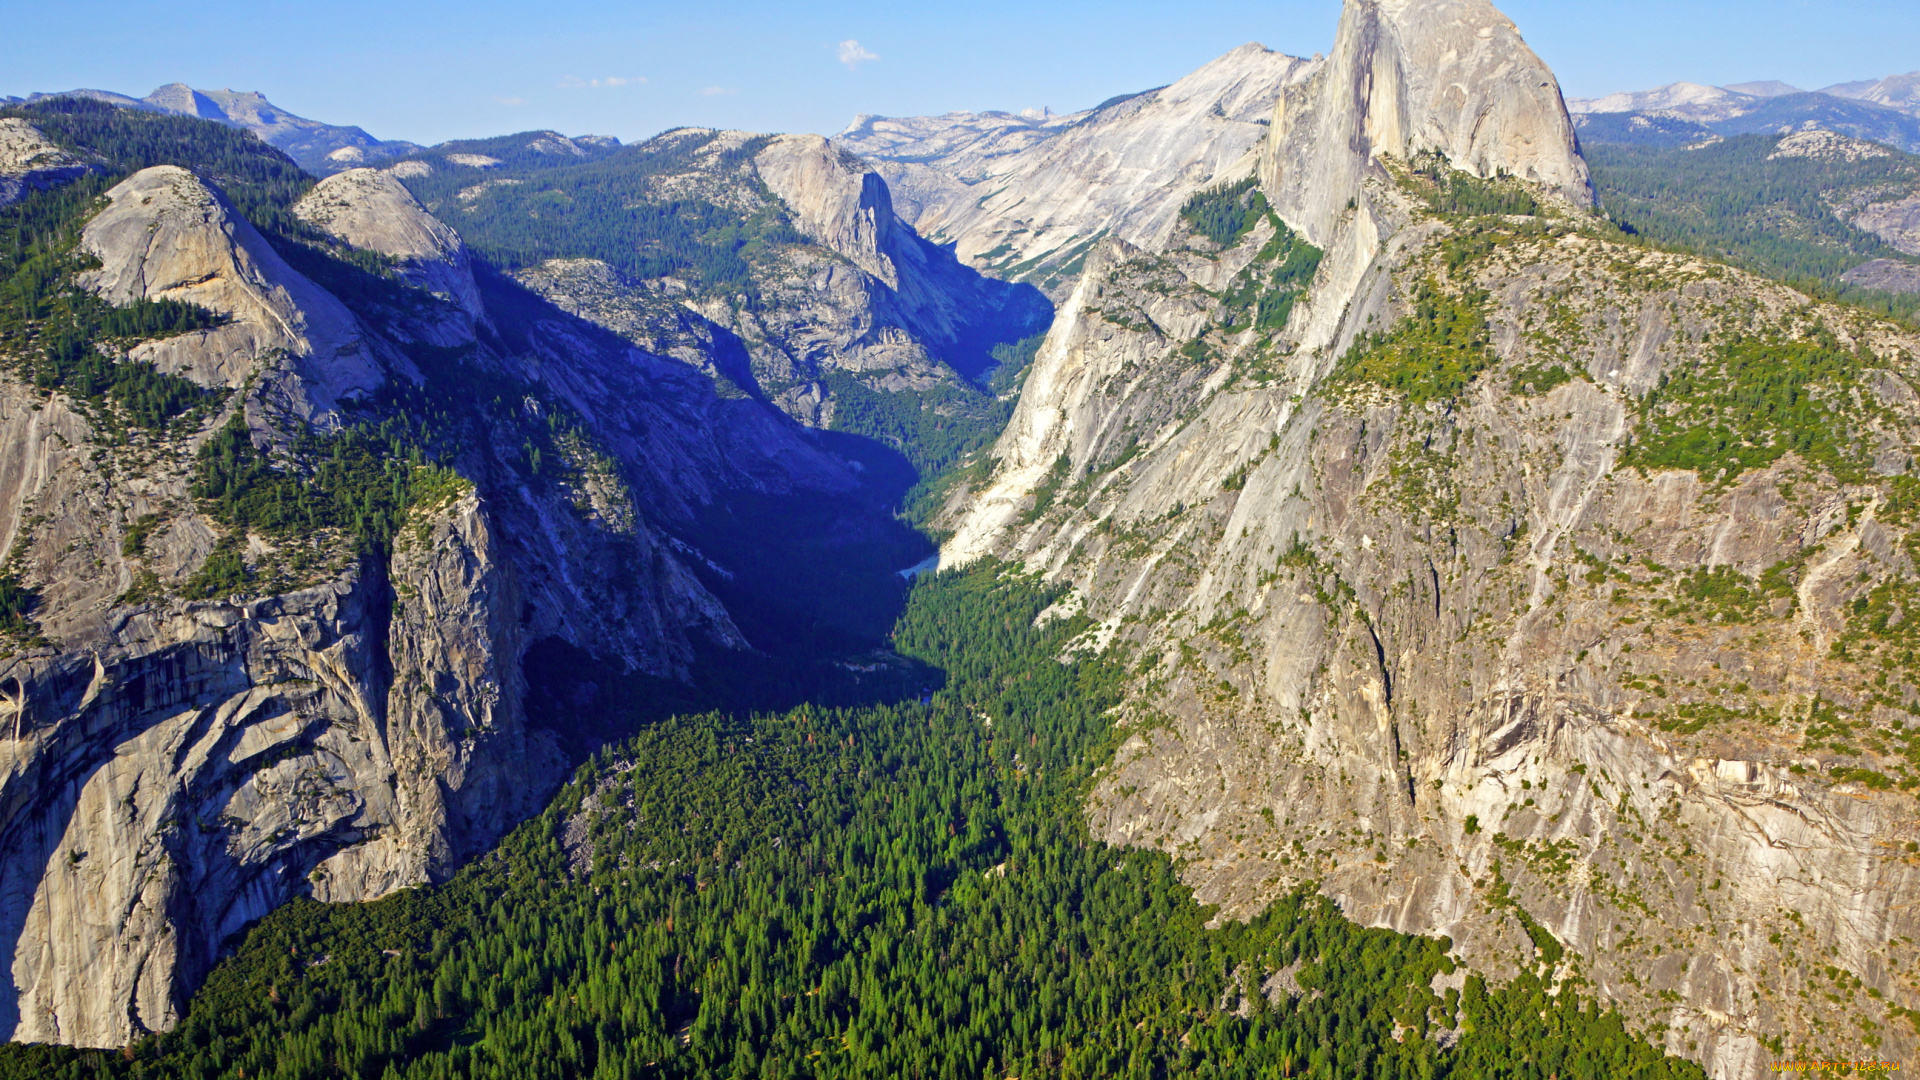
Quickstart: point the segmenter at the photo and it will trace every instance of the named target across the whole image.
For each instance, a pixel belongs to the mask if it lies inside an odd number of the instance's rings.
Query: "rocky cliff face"
[[[958,257],[985,271],[1038,284],[1058,299],[1069,291],[1091,246],[1099,237],[1112,236],[1140,246],[1158,243],[1168,233],[1184,199],[1197,189],[1246,176],[1253,166],[1245,157],[1261,142],[1274,102],[1284,88],[1315,70],[1316,64],[1248,43],[1172,84],[1068,117],[1013,118],[1000,113],[906,120],[863,117],[833,140],[839,146],[879,161],[915,228],[937,241],[953,244]]]
[[[43,390],[18,375],[30,358],[8,356],[0,382],[0,540],[7,574],[36,596],[29,629],[0,641],[0,943],[10,963],[0,985],[0,1028],[13,1038],[109,1047],[170,1024],[231,933],[298,893],[338,901],[369,899],[446,873],[537,807],[563,774],[583,735],[528,719],[525,654],[540,643],[562,643],[609,673],[684,674],[699,649],[751,649],[731,610],[704,584],[733,574],[701,550],[712,509],[747,499],[789,498],[886,519],[857,500],[851,472],[764,404],[717,398],[708,379],[684,363],[639,351],[495,278],[477,279],[460,240],[383,174],[348,173],[314,189],[297,212],[328,234],[394,265],[385,278],[333,264],[328,281],[359,282],[346,301],[291,266],[281,248],[300,241],[262,236],[209,181],[180,166],[154,166],[127,177],[79,235],[92,264],[73,280],[110,303],[182,300],[219,315],[219,324],[119,350],[115,363],[146,363],[212,391],[211,406],[156,429],[129,425],[112,399]],[[237,416],[253,449],[327,494],[313,472],[397,431],[419,431],[441,467],[421,474],[390,543],[368,547],[350,518],[302,532],[248,524],[197,495],[194,478]],[[376,485],[406,485],[405,458],[387,466]]]
[[[398,270],[408,283],[451,301],[470,316],[482,315],[480,298],[465,245],[453,229],[429,215],[391,173],[369,169],[352,169],[325,179],[293,207],[297,216],[350,246],[396,260]]]
[[[1510,174],[1545,188],[1578,207],[1592,205],[1591,186],[1555,79],[1521,39],[1516,28],[1486,0],[1384,0],[1346,5],[1331,58],[1311,78],[1288,90],[1276,104],[1261,164],[1262,185],[1279,214],[1316,244],[1328,245],[1349,200],[1385,154],[1406,161],[1426,152],[1440,154],[1453,166],[1482,177]]]
[[[1361,922],[1453,937],[1457,956],[1498,975],[1565,947],[1573,970],[1645,1032],[1721,1077],[1759,1077],[1776,1056],[1849,1053],[1863,1041],[1884,1059],[1913,1047],[1913,947],[1912,713],[1920,685],[1900,629],[1917,580],[1907,492],[1920,415],[1913,335],[1726,268],[1625,246],[1584,210],[1588,190],[1555,85],[1502,18],[1484,4],[1350,2],[1327,64],[1278,105],[1262,185],[1285,223],[1325,253],[1283,328],[1267,318],[1304,249],[1272,220],[1227,247],[1180,231],[1156,247],[1103,243],[1054,324],[985,484],[954,499],[945,565],[996,555],[1074,588],[1065,605],[1097,620],[1083,647],[1122,650],[1142,679],[1120,724],[1126,740],[1088,807],[1095,834],[1178,854],[1200,896],[1243,918],[1283,891],[1312,882]],[[1796,419],[1735,405],[1737,388],[1784,377],[1820,404]],[[1479,183],[1488,208],[1525,187],[1537,208],[1522,216],[1458,209],[1447,195]],[[1425,150],[1444,151],[1453,168],[1415,165]]]
[[[46,189],[78,178],[85,170],[84,163],[47,140],[43,134],[29,122],[16,118],[0,118],[0,209],[17,201],[29,191]]]
[[[851,375],[870,388],[893,393],[969,384],[991,366],[990,347],[1043,328],[1050,308],[1037,291],[982,277],[898,219],[887,182],[866,162],[816,136],[686,130],[671,133],[629,151],[640,158],[633,183],[637,200],[701,195],[747,227],[768,230],[742,281],[715,288],[693,274],[668,272],[654,277],[625,271],[584,253],[542,260],[517,272],[520,282],[564,309],[607,328],[651,352],[691,359],[721,379],[725,392],[764,397],[807,425],[829,426],[834,418],[830,374]],[[510,176],[462,191],[445,213],[456,222],[494,198],[517,199],[521,178]]]

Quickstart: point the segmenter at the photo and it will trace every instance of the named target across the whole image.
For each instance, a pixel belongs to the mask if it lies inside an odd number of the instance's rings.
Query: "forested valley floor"
[[[1079,800],[1114,738],[1110,716],[1126,674],[1118,660],[1068,652],[1082,620],[1035,621],[1055,597],[1003,566],[923,578],[895,628],[899,651],[948,672],[944,689],[893,704],[748,715],[678,714],[593,757],[546,810],[450,881],[359,906],[299,901],[264,918],[208,980],[178,1028],[116,1052],[14,1044],[0,1054],[0,1076],[253,1078],[890,1077],[1434,1077],[1495,1078],[1700,1077],[1699,1069],[1635,1039],[1558,971],[1559,948],[1543,936],[1529,972],[1500,988],[1455,970],[1444,941],[1360,928],[1310,892],[1284,899],[1250,924],[1210,925],[1164,854],[1111,848],[1089,838]]]

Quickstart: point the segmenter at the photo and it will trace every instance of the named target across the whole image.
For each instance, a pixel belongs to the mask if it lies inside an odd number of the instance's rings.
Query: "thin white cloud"
[[[877,61],[881,58],[865,48],[856,39],[849,39],[838,43],[838,61],[857,72],[859,63]]]
[[[735,89],[718,86],[710,86],[700,90],[700,94],[704,96],[716,96],[731,95],[739,92]]]
[[[570,75],[561,79],[557,86],[563,89],[604,88],[615,88],[636,85],[647,84],[648,78],[641,76],[631,76],[625,77],[615,76],[587,79]]]
[[[528,104],[526,99],[518,97],[498,97],[494,99],[499,105],[516,107]]]

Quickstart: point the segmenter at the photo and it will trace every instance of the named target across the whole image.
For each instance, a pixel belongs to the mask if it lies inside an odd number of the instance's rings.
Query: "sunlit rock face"
[[[985,480],[949,503],[943,565],[998,556],[1073,587],[1062,608],[1094,618],[1082,647],[1121,650],[1140,680],[1118,723],[1127,736],[1087,807],[1095,835],[1176,854],[1202,899],[1247,918],[1283,892],[1311,882],[1360,922],[1452,937],[1458,956],[1495,975],[1534,961],[1532,924],[1567,948],[1576,972],[1642,1031],[1721,1077],[1761,1077],[1780,1046],[1838,1045],[1866,1029],[1889,1060],[1911,1049],[1910,1007],[1915,875],[1903,705],[1920,693],[1867,611],[1916,589],[1911,519],[1897,507],[1920,426],[1920,338],[1721,265],[1619,245],[1598,221],[1555,82],[1502,16],[1483,3],[1353,1],[1325,66],[1283,93],[1261,164],[1262,189],[1285,223],[1325,254],[1284,328],[1252,326],[1235,290],[1276,271],[1269,223],[1224,248],[1180,227],[1159,244],[1101,243],[1060,311]],[[1845,465],[1785,452],[1731,476],[1631,457],[1656,420],[1644,396],[1687,375],[1719,402],[1729,342],[1755,336],[1847,357],[1822,391],[1850,431]],[[1417,396],[1352,363],[1388,335],[1419,332],[1449,302],[1485,318],[1485,368],[1448,394]],[[1508,218],[1439,212],[1415,160],[1435,170],[1430,153],[1502,190],[1526,190],[1538,212]]]

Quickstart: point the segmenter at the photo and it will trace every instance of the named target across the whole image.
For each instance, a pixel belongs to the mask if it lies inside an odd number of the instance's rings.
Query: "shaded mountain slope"
[[[673,700],[672,684],[715,664],[774,670],[790,689],[860,681],[834,664],[877,648],[905,587],[893,572],[927,550],[890,515],[899,490],[865,486],[849,460],[762,402],[721,398],[699,369],[637,348],[546,303],[481,262],[399,188],[349,174],[318,187],[283,156],[231,127],[84,102],[56,102],[12,112],[97,173],[21,199],[0,223],[10,237],[0,404],[0,540],[6,545],[0,723],[12,746],[0,784],[0,927],[11,963],[0,1007],[13,1038],[109,1046],[170,1025],[230,934],[293,895],[359,901],[448,873],[542,803],[573,759],[614,735],[593,706],[620,679]],[[789,524],[743,549],[737,533],[772,515]]]

